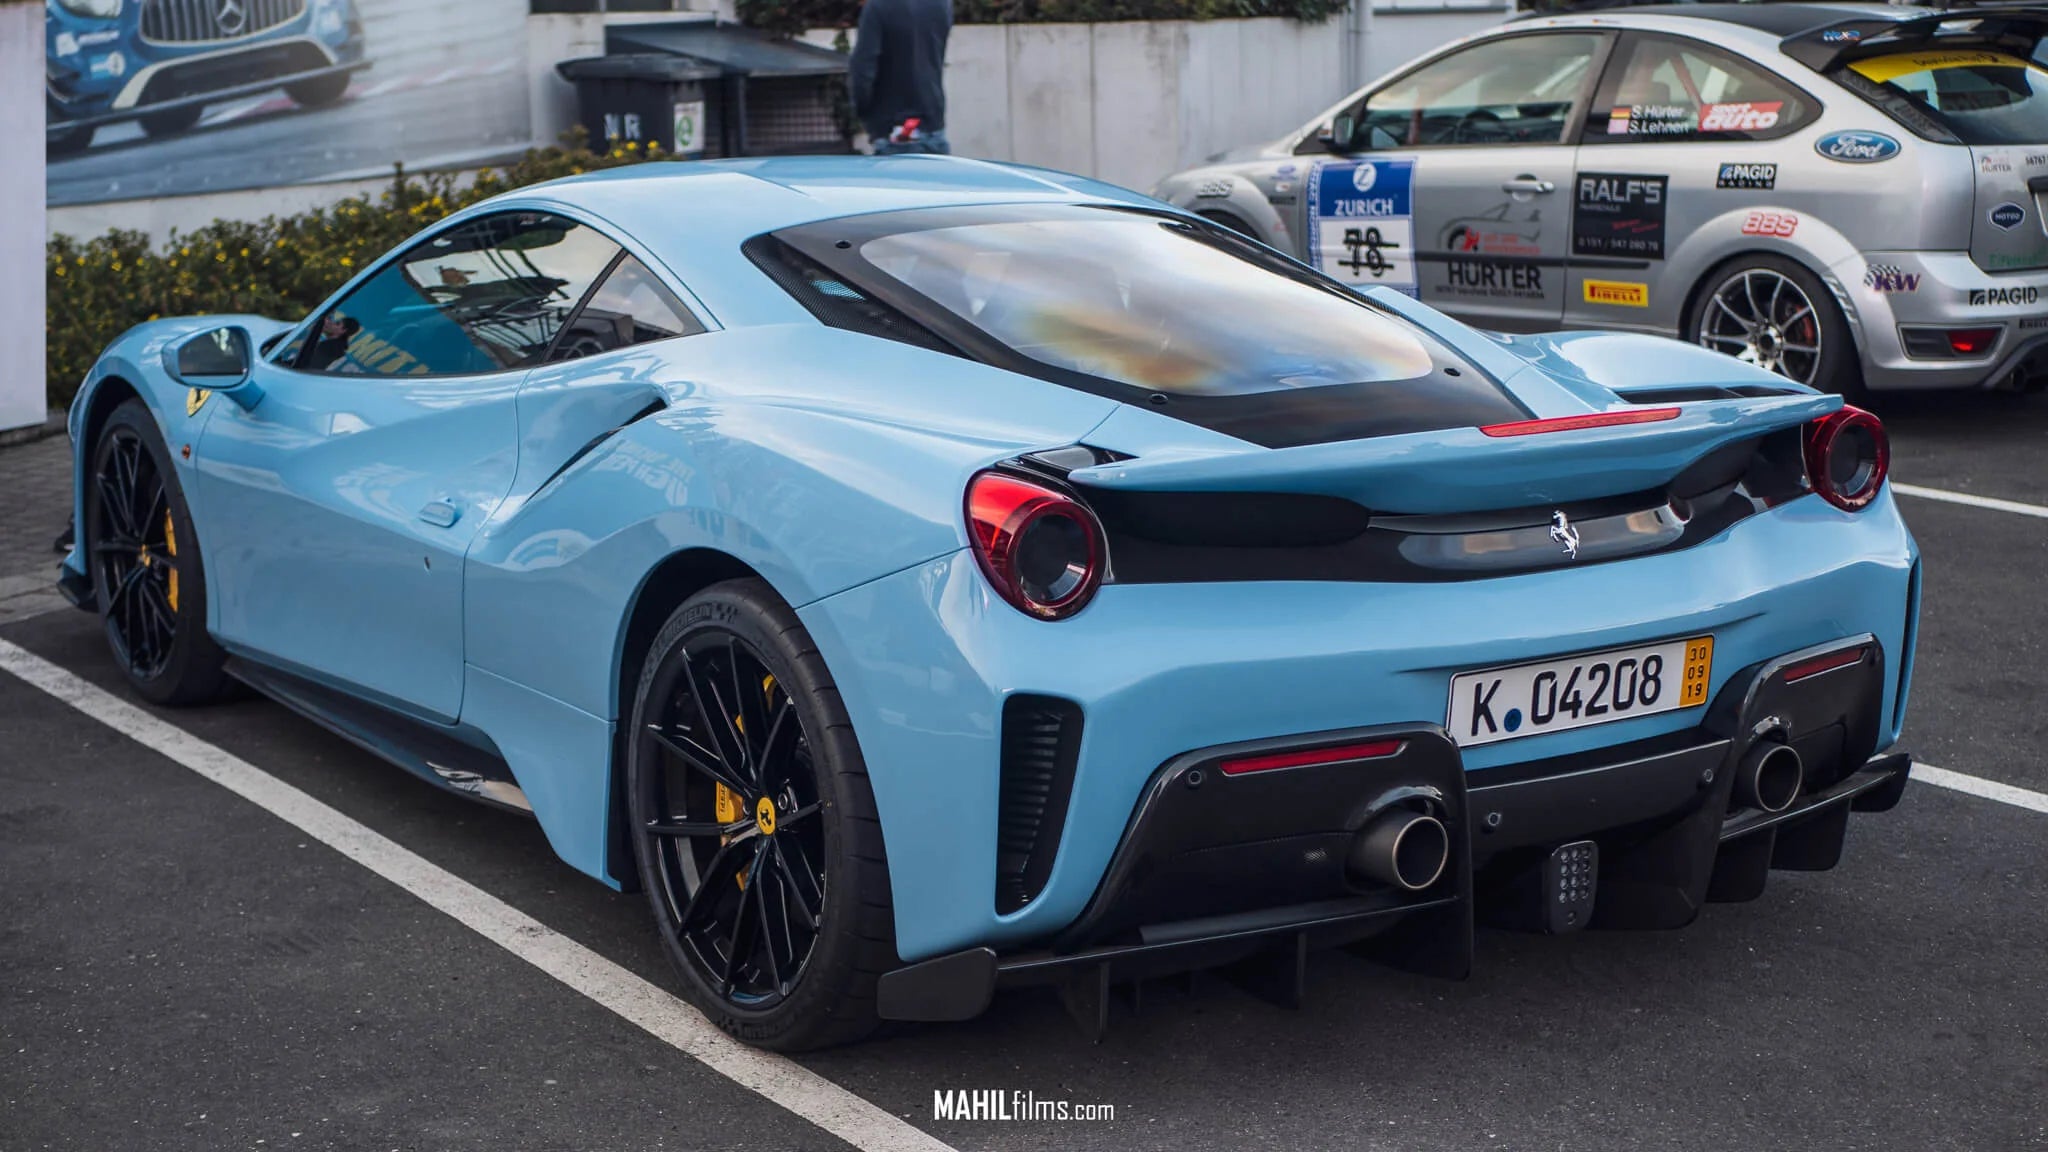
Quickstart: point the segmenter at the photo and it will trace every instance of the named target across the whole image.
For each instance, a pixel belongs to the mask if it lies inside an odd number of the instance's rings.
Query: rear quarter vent
[[[1009,914],[1023,908],[1043,890],[1057,854],[1071,797],[1083,725],[1082,711],[1075,702],[1048,696],[1018,693],[1005,702],[1002,719],[996,871],[994,901],[998,914]]]

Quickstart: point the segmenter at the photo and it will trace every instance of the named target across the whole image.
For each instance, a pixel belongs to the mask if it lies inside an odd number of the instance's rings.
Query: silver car
[[[1288,137],[1167,178],[1152,194],[1252,235],[1352,284],[1392,286],[1480,326],[1519,332],[1564,327],[1630,328],[1693,340],[1825,390],[2037,386],[2048,381],[2048,77],[2033,58],[2048,25],[2048,7],[1957,8],[1785,3],[1668,5],[1521,19],[1454,43],[1350,96]]]

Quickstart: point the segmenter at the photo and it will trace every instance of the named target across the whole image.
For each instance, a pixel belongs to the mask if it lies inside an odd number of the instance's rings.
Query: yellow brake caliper
[[[175,615],[179,610],[179,579],[178,568],[175,562],[177,552],[173,519],[168,509],[165,516],[166,555],[170,557],[168,583],[168,601],[170,609]]]
[[[720,783],[714,782],[714,817],[720,824],[731,824],[744,818],[741,795]],[[762,684],[765,698],[771,699],[775,681],[772,675],[764,676]],[[773,833],[772,807],[766,821],[759,821],[763,831]],[[741,888],[745,888],[745,872],[741,871],[735,874],[736,881]],[[744,717],[735,717],[735,726],[744,736]],[[721,838],[721,845],[729,841],[731,837]]]

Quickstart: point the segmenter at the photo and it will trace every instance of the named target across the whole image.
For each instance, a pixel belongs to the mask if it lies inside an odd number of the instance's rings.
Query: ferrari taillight
[[[1888,470],[1889,454],[1888,437],[1876,415],[1854,407],[1847,406],[1805,426],[1804,455],[1808,477],[1813,489],[1832,505],[1851,512],[1868,505],[1880,491]]]
[[[987,471],[977,474],[968,486],[965,515],[976,558],[992,586],[1003,599],[1027,614],[1046,620],[1066,619],[1083,609],[1101,583],[1106,549],[1099,520],[1083,503],[1051,486],[1004,472]]]

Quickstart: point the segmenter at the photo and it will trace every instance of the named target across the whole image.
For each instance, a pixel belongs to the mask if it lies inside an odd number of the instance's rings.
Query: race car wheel
[[[1856,398],[1862,393],[1859,357],[1848,326],[1832,296],[1811,272],[1791,260],[1768,254],[1754,254],[1736,258],[1708,275],[1686,318],[1687,339],[1815,388]]]
[[[318,107],[332,104],[340,100],[347,93],[352,77],[346,72],[324,76],[288,85],[285,89],[287,95],[296,103],[304,107]]]
[[[146,699],[161,705],[197,704],[219,697],[226,684],[224,655],[206,631],[204,568],[189,511],[153,417],[141,401],[130,399],[111,413],[93,448],[86,497],[86,541],[96,599],[113,652],[133,688]]]
[[[690,599],[668,619],[644,662],[632,711],[627,770],[629,814],[642,886],[648,894],[667,953],[681,972],[688,997],[718,1026],[745,1042],[781,1051],[805,1050],[858,1040],[876,1026],[875,982],[897,962],[884,846],[866,769],[837,689],[802,624],[763,581],[748,579],[720,583]]]
[[[144,114],[140,119],[141,126],[146,135],[155,138],[177,135],[188,131],[199,123],[204,110],[203,105],[189,105],[182,107]]]

